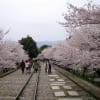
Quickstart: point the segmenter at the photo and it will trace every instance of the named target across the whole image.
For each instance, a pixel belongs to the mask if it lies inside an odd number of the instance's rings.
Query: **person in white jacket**
[[[25,63],[26,74],[30,73],[29,72],[29,68],[30,64],[27,60]]]

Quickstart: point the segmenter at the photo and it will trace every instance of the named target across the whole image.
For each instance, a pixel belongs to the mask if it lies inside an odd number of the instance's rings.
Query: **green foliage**
[[[39,49],[40,54],[45,48],[51,47],[48,45],[42,45]]]
[[[33,37],[28,36],[25,38],[23,38],[20,40],[19,41],[20,44],[23,45],[23,49],[26,51],[30,58],[37,57],[38,53],[38,51],[36,43],[32,38]]]

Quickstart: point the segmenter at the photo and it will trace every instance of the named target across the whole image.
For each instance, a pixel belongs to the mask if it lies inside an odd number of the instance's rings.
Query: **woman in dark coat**
[[[49,60],[48,63],[48,74],[51,74],[51,64]]]
[[[22,59],[22,61],[20,65],[22,73],[23,75],[24,73],[25,67],[25,63]]]

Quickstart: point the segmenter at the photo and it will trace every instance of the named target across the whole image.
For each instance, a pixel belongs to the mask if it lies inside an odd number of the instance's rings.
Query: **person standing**
[[[25,63],[23,59],[20,65],[22,73],[23,75],[24,73],[25,67]]]

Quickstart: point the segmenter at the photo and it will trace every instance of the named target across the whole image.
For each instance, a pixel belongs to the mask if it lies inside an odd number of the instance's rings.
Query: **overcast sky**
[[[9,40],[16,40],[16,41],[22,38],[22,37],[26,37],[28,35],[32,36],[34,40],[39,41],[50,41],[65,40],[67,35],[66,31],[65,31],[64,27],[63,27],[56,22],[60,21],[64,21],[63,16],[62,17],[63,11],[64,13],[66,9],[66,5],[67,1],[69,1],[73,3],[74,4],[79,5],[83,4],[86,0],[0,0],[0,28],[4,30],[8,30],[6,29],[10,28],[10,32],[9,33],[5,38]],[[100,2],[100,0],[95,0],[98,2]]]

